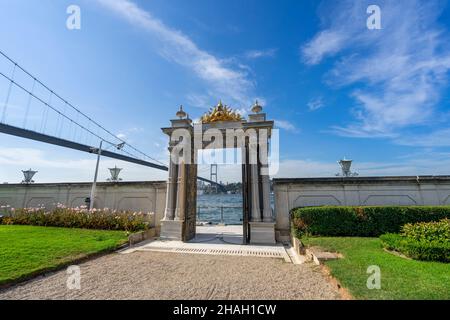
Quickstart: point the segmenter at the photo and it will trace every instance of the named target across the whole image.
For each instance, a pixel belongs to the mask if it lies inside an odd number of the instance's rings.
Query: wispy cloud
[[[336,133],[347,136],[362,137],[397,137],[399,131],[413,125],[424,125],[434,121],[436,117],[436,106],[447,83],[450,66],[450,51],[448,46],[449,34],[438,25],[438,18],[440,13],[439,2],[431,1],[405,0],[401,1],[380,1],[383,30],[367,30],[366,25],[366,8],[372,2],[366,1],[345,1],[331,10],[328,19],[328,26],[317,34],[312,40],[302,47],[302,53],[305,63],[312,65],[317,64],[332,56],[336,60],[327,75],[327,82],[334,87],[351,86],[360,88],[354,89],[351,96],[356,103],[351,109],[355,120],[349,124],[333,127]]]
[[[320,98],[316,98],[309,101],[307,105],[310,112],[311,111],[315,111],[323,107],[324,107],[324,105],[322,97],[318,97]]]
[[[422,134],[407,134],[396,137],[394,141],[398,144],[403,145],[421,147],[450,147],[450,129],[447,128],[435,130],[431,132]]]
[[[286,120],[282,120],[276,119],[275,121],[274,119],[275,125],[275,126],[287,131],[294,132],[292,133],[296,133],[300,132],[300,129],[290,122]]]
[[[159,41],[159,46],[160,54],[168,60],[189,68],[211,88],[211,94],[233,103],[241,105],[246,105],[251,102],[249,98],[250,92],[254,89],[254,85],[253,81],[249,79],[248,74],[241,68],[234,68],[226,63],[226,60],[217,57],[201,49],[186,35],[180,31],[173,29],[133,2],[129,0],[96,0],[102,5],[121,17],[125,19],[130,23],[141,28],[150,34]]]
[[[127,140],[128,144],[132,142],[131,137],[132,136],[138,133],[140,133],[144,132],[144,129],[139,127],[131,127],[122,130],[115,135],[120,139],[125,140]]]
[[[395,159],[389,162],[354,162],[352,166],[352,171],[357,173],[361,176],[405,176],[428,175],[444,175],[448,174],[448,168],[450,165],[450,159],[448,154],[437,154],[423,153],[410,158],[400,159]],[[307,159],[303,160],[285,159],[280,162],[280,169],[276,176],[277,178],[286,177],[332,177],[341,172],[339,165],[333,161],[320,161]]]
[[[244,56],[249,59],[255,59],[262,58],[273,57],[276,55],[277,49],[275,48],[269,48],[271,49],[259,50],[250,50],[244,53]]]
[[[186,100],[188,105],[191,106],[198,108],[203,108],[207,109],[211,107],[211,98],[210,96],[206,94],[201,94],[191,93],[186,96]]]
[[[348,39],[346,34],[342,32],[330,30],[326,30],[321,32],[313,38],[310,42],[305,45],[302,49],[303,56],[306,63],[312,65],[320,63],[325,57],[335,54],[341,50],[345,45],[345,44]]]
[[[30,168],[38,171],[34,180],[38,182],[68,182],[72,181],[81,182],[79,181],[88,182],[92,181],[93,173],[97,159],[93,155],[89,156],[74,158],[73,155],[69,157],[63,153],[59,156],[55,157],[53,153],[33,148],[0,148],[0,165],[3,169],[0,178],[0,183],[5,181],[10,182],[20,182],[23,177],[21,171]],[[108,168],[116,166],[123,168],[120,176],[129,181],[156,180],[165,180],[167,176],[166,172],[158,170],[142,170],[142,166],[103,157],[100,162],[99,177],[99,181],[106,181],[110,176]],[[165,159],[167,155],[163,155]]]

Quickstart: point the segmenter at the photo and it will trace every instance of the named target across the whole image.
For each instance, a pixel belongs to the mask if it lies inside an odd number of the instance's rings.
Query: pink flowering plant
[[[10,215],[13,211],[14,213],[14,208],[13,208],[9,205],[0,205],[0,216],[5,216]]]
[[[152,214],[148,213],[111,210],[107,208],[89,210],[85,207],[68,208],[63,205],[59,204],[53,209],[48,210],[41,206],[34,208],[28,208],[12,210],[9,215],[0,220],[0,224],[47,226],[74,228],[96,229],[105,230],[123,230],[129,232],[134,232],[150,228],[150,222]]]

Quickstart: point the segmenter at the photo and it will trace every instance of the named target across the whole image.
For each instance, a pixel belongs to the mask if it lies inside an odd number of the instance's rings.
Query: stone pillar
[[[277,241],[283,241],[287,242],[290,241],[290,213],[289,215],[290,208],[289,193],[289,189],[287,184],[284,185],[280,184],[274,184],[275,203],[276,229],[276,237]]]
[[[174,220],[174,207],[176,194],[177,178],[177,165],[170,156],[169,163],[169,167],[167,184],[166,189],[166,199],[164,216],[163,220]],[[169,148],[169,152],[171,152],[173,148]]]
[[[179,220],[179,215],[181,211],[176,209],[178,209],[178,200],[180,192],[178,188],[178,183],[180,178],[179,174],[180,168],[184,166],[181,164],[177,164],[179,158],[175,158],[170,160],[169,170],[169,174],[170,180],[167,187],[166,204],[165,215],[163,220],[161,220],[161,225],[160,238],[166,240],[176,240],[181,241],[183,234],[183,221]]]
[[[183,163],[179,164],[179,160],[181,149],[180,149],[173,160],[174,164],[170,164],[169,170],[172,170],[169,174],[171,187],[167,187],[168,192],[166,202],[166,211],[165,217],[161,222],[161,230],[160,235],[161,239],[174,240],[183,241],[185,226],[185,214],[187,209],[186,200],[186,164],[187,160],[185,158]],[[180,108],[176,115],[180,119],[175,119],[171,120],[171,127],[162,128],[162,131],[170,137],[170,146],[174,148],[183,142],[183,154],[192,150],[191,141],[184,141],[192,137],[192,120],[188,118],[186,113]]]
[[[263,221],[266,222],[271,222],[273,221],[272,210],[270,202],[270,180],[268,175],[262,175],[262,182],[263,210]],[[268,170],[268,169],[267,166],[264,167]]]
[[[251,163],[251,191],[252,197],[251,201],[252,207],[252,218],[250,222],[250,244],[276,244],[275,235],[275,222],[273,222],[271,206],[270,205],[270,185],[269,176],[266,174],[264,175],[260,173],[268,173],[266,159],[264,159],[267,154],[268,150],[260,145],[256,147],[250,143],[250,150],[256,151],[257,160],[256,164]],[[261,195],[262,199],[261,204],[263,207],[263,214],[262,212],[263,219],[261,218],[259,186],[259,180],[261,176],[261,187],[262,191]],[[267,137],[262,136],[260,131],[258,139],[267,139]],[[258,117],[253,117],[255,121],[260,121]],[[258,163],[263,165],[259,168]],[[262,151],[265,154],[261,154]]]
[[[252,164],[250,165],[251,169],[251,211],[252,209],[251,217],[251,221],[257,222],[261,221],[260,199],[259,198],[259,182],[258,165],[256,164]]]
[[[180,221],[184,221],[185,217],[186,201],[186,165],[182,161],[178,166],[177,190],[176,207],[175,212],[175,216],[174,220]]]

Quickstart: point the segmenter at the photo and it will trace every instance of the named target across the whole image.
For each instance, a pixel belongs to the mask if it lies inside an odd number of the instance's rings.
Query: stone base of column
[[[276,244],[275,235],[275,222],[249,222],[250,226],[250,244]]]
[[[164,240],[173,240],[182,241],[182,237],[183,225],[184,221],[180,220],[161,220],[161,225],[160,238]]]
[[[291,241],[291,233],[289,229],[276,229],[275,231],[276,241],[286,243],[284,242],[290,243]]]

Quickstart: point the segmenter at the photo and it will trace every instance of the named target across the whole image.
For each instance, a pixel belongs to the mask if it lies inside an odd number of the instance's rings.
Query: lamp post
[[[92,186],[90,195],[89,208],[90,212],[93,209],[95,196],[96,186],[98,174],[99,163],[101,155],[103,139],[100,142],[99,148],[91,148],[92,153],[96,152],[97,154],[97,159],[94,177],[94,180]]]
[[[89,210],[92,210],[94,205],[96,186],[98,174],[99,165],[102,149],[103,139],[102,141],[101,139],[99,147],[97,148],[92,147],[90,150],[91,153],[97,153],[97,159],[94,177],[94,179],[91,190],[89,201]],[[118,149],[116,150],[122,150],[124,147],[126,143],[125,142],[122,142],[114,146]],[[115,168],[120,170],[117,173],[117,177],[121,169],[117,168]]]

